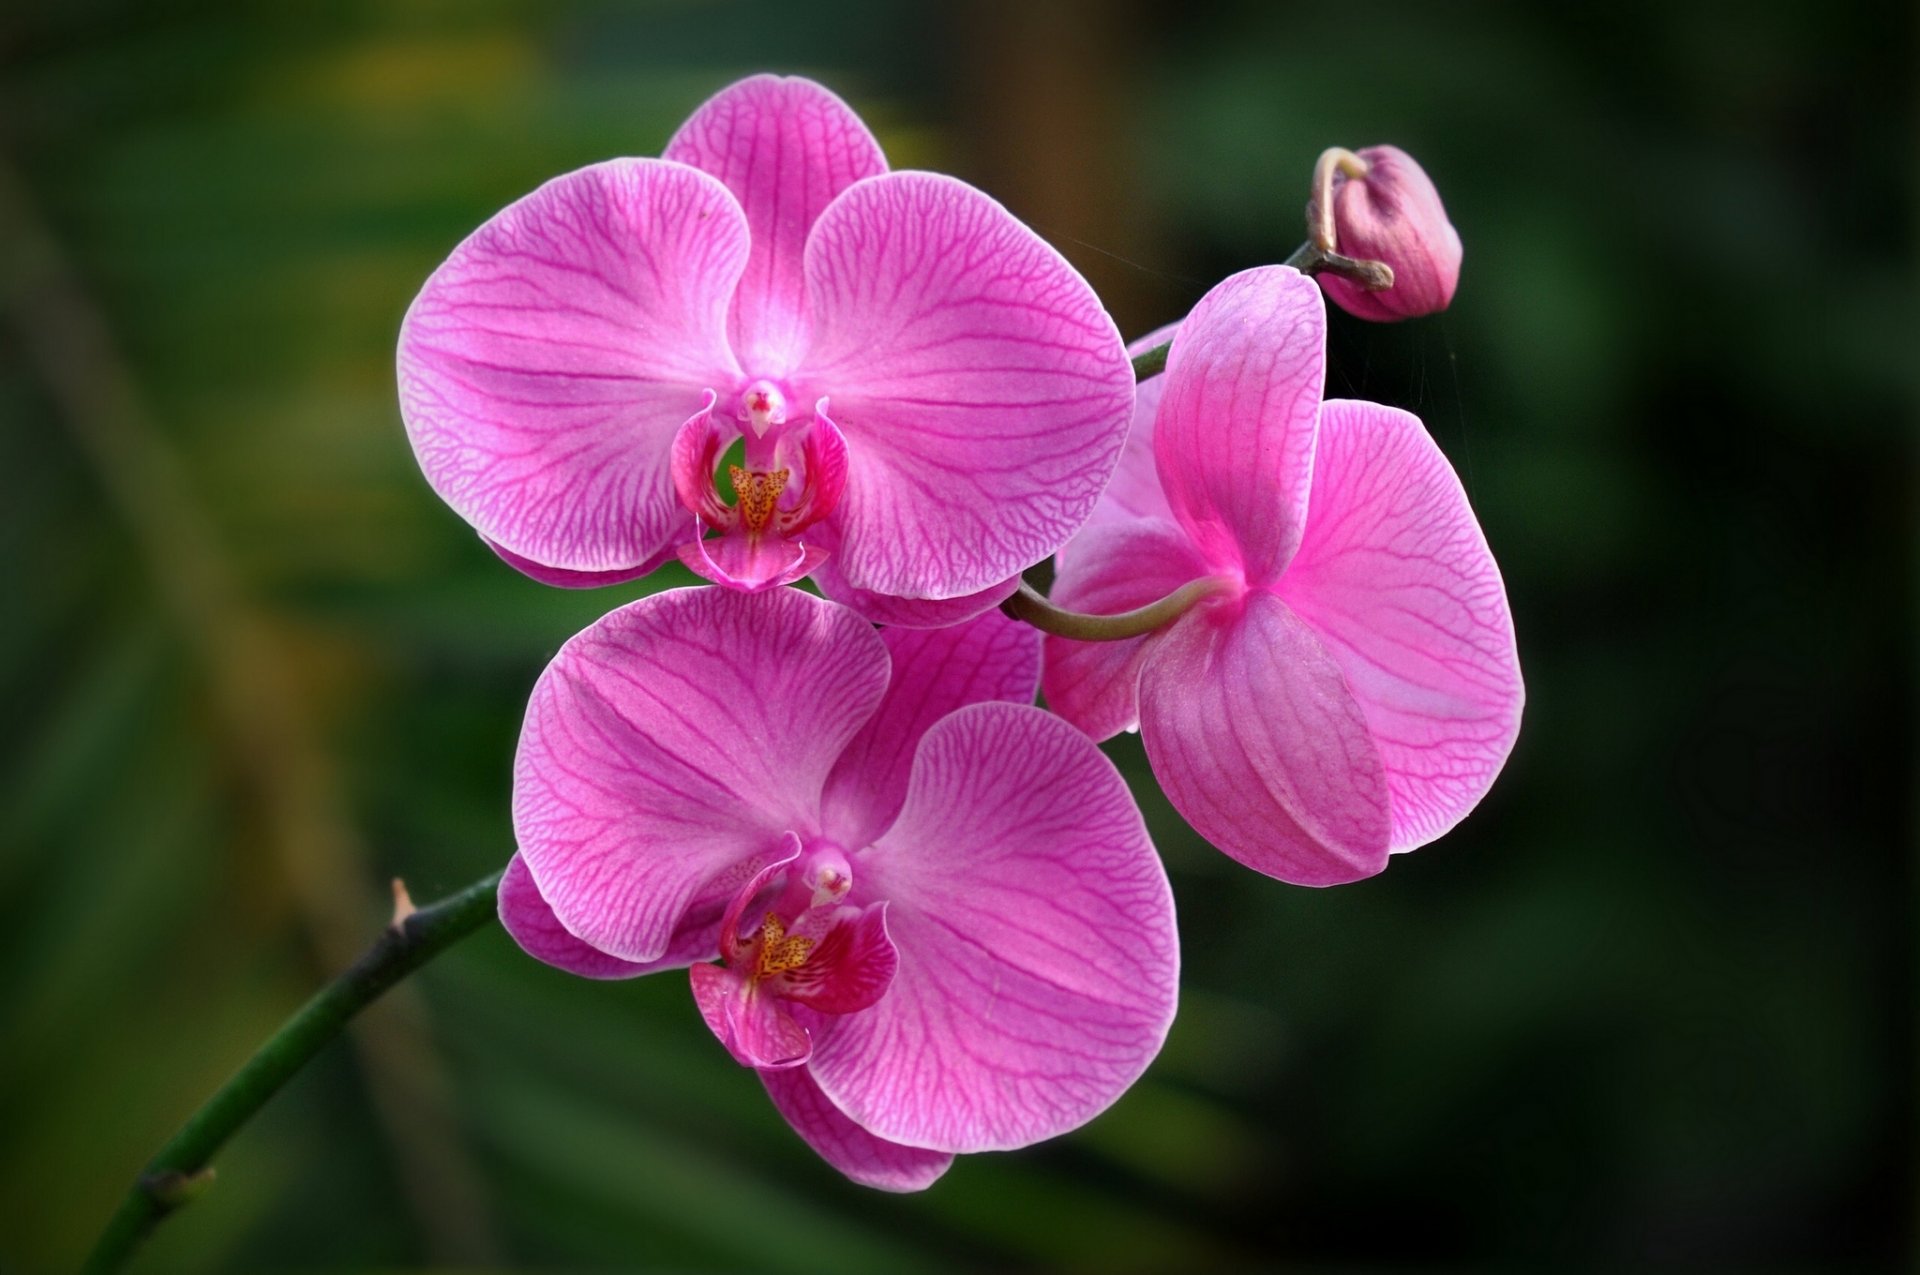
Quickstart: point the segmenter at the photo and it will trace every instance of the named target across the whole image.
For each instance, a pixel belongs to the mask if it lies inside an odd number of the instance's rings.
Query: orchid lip
[[[827,398],[820,398],[811,414],[790,417],[784,393],[770,381],[754,381],[741,395],[740,420],[733,422],[714,411],[719,396],[709,388],[704,405],[678,431],[672,449],[672,482],[682,505],[697,518],[702,529],[720,534],[711,546],[699,538],[682,545],[678,556],[695,573],[728,587],[754,592],[792,582],[813,571],[826,558],[826,548],[801,539],[803,531],[833,514],[845,490],[848,473],[846,442],[827,412]],[[717,473],[736,431],[743,442],[741,463],[726,462],[733,497],[730,502],[717,485]]]
[[[821,398],[812,414],[792,419],[778,387],[760,380],[743,393],[739,420],[745,445],[741,464],[726,463],[735,498],[730,504],[715,483],[730,431],[713,410],[718,396],[709,388],[705,405],[680,428],[673,451],[674,485],[683,505],[712,530],[725,532],[741,525],[753,537],[772,531],[786,538],[832,514],[844,490],[846,442],[826,413],[828,400]]]
[[[784,839],[783,856],[756,873],[736,895],[721,923],[720,948],[723,964],[696,966],[691,974],[696,1003],[710,1027],[740,1063],[762,1069],[802,1065],[811,1054],[811,1031],[787,1009],[794,1004],[824,1015],[845,1015],[869,1008],[887,992],[899,961],[885,923],[886,903],[858,907],[845,904],[855,878],[847,854],[831,841],[802,842],[791,832]],[[786,878],[770,901],[765,893],[782,872]]]

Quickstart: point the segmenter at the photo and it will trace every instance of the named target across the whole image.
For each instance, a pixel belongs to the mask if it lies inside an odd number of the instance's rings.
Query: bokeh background
[[[1508,578],[1531,695],[1519,749],[1478,815],[1373,881],[1322,893],[1255,879],[1198,843],[1155,792],[1135,740],[1111,746],[1147,810],[1183,907],[1183,1012],[1163,1058],[1119,1106],[1077,1135],[1019,1154],[971,1157],[922,1197],[867,1194],[818,1164],[702,1029],[680,979],[590,985],[534,964],[494,929],[442,958],[296,1081],[223,1155],[211,1194],[167,1224],[141,1260],[154,1272],[381,1267],[857,1271],[1486,1267],[1881,1270],[1902,1266],[1914,1235],[1913,695],[1916,34],[1911,6],[1844,3],[1393,4],[716,2],[215,4],[29,0],[0,15],[0,1271],[69,1269],[147,1154],[251,1048],[383,922],[390,875],[430,899],[500,865],[510,851],[506,775],[526,689],[563,638],[638,590],[549,591],[505,569],[425,487],[404,444],[391,378],[395,327],[419,282],[469,228],[554,173],[617,154],[654,154],[693,106],[743,72],[811,73],[863,111],[897,165],[945,168],[989,189],[1075,261],[1132,334],[1176,317],[1220,277],[1293,248],[1310,164],[1325,144],[1401,143],[1435,174],[1467,245],[1464,284],[1449,314],[1388,329],[1334,317],[1332,388],[1418,410],[1461,472]]]

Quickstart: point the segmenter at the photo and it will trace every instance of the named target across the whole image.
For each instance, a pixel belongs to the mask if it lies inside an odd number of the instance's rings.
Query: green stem
[[[1226,591],[1231,586],[1225,577],[1207,576],[1190,582],[1157,601],[1137,609],[1110,615],[1093,615],[1059,608],[1024,582],[1001,606],[1007,614],[1049,634],[1082,641],[1114,641],[1143,636],[1169,625],[1201,601]]]
[[[1171,346],[1171,339],[1147,350],[1131,359],[1137,381],[1143,381],[1162,372],[1165,367]]]
[[[412,910],[396,881],[396,918],[355,962],[298,1010],[182,1127],[148,1164],[105,1227],[84,1268],[88,1275],[104,1275],[120,1268],[138,1245],[163,1218],[201,1193],[212,1180],[211,1158],[258,1110],[359,1012],[403,978],[497,916],[496,894],[501,875],[497,872],[428,907]]]
[[[1320,248],[1311,240],[1301,244],[1282,264],[1310,275],[1325,272],[1338,274],[1352,279],[1371,290],[1380,290],[1392,286],[1393,276],[1391,268],[1381,262],[1351,258]],[[1131,360],[1137,381],[1143,381],[1164,371],[1171,346],[1171,339],[1142,352]]]

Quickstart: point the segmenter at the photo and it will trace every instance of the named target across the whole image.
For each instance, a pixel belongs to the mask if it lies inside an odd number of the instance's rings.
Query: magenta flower
[[[1463,261],[1463,242],[1449,220],[1436,187],[1418,163],[1398,147],[1383,144],[1354,152],[1329,152],[1343,157],[1332,173],[1329,193],[1332,245],[1344,256],[1382,262],[1393,270],[1392,287],[1372,290],[1336,272],[1323,272],[1316,277],[1329,298],[1357,318],[1389,322],[1436,313],[1448,307],[1455,292]]]
[[[1158,1051],[1174,1011],[1178,958],[1170,890],[1137,810],[1120,776],[1080,731],[1029,704],[1038,678],[1038,634],[993,612],[951,629],[876,631],[847,608],[797,592],[695,589],[656,594],[614,612],[568,642],[535,686],[516,762],[514,816],[519,848],[499,893],[503,922],[531,955],[586,977],[616,978],[689,965],[698,1010],[735,1059],[757,1069],[777,1107],[806,1141],[852,1179],[891,1190],[921,1189],[941,1174],[955,1153],[1020,1147],[1076,1127],[1116,1100]]]
[[[1288,267],[1249,270],[1217,285],[1177,329],[1165,374],[1141,387],[1133,438],[1108,497],[1087,528],[1060,556],[1053,601],[1084,612],[1115,613],[1147,604],[1197,579],[1214,579],[1218,591],[1167,627],[1144,638],[1106,643],[1046,639],[1047,702],[1098,740],[1138,725],[1155,775],[1176,807],[1203,836],[1243,864],[1289,882],[1322,886],[1363,878],[1384,869],[1389,854],[1418,847],[1450,829],[1484,796],[1515,741],[1524,694],[1502,579],[1455,474],[1414,415],[1366,402],[1322,401],[1326,309],[1312,281]]]
[[[428,280],[404,322],[398,357],[403,415],[418,459],[432,486],[514,566],[551,584],[600,584],[643,575],[676,553],[704,577],[749,591],[791,581],[829,564],[822,586],[851,601],[912,599],[906,613],[931,624],[966,617],[1006,597],[1020,571],[1052,554],[1086,520],[1109,476],[1125,436],[1134,383],[1116,330],[1086,282],[1056,253],[987,196],[950,177],[888,170],[877,143],[845,104],[811,81],[760,76],[735,84],[698,109],[658,159],[613,159],[555,179],[481,225]]]

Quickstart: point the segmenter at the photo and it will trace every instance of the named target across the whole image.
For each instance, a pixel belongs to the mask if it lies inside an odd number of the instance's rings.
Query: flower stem
[[[1049,634],[1081,641],[1108,641],[1129,639],[1152,633],[1172,623],[1205,598],[1224,592],[1229,584],[1223,577],[1209,576],[1194,580],[1148,606],[1112,615],[1092,615],[1059,608],[1024,582],[1001,606],[1007,614]]]
[[[1165,368],[1171,345],[1171,339],[1147,350],[1131,359],[1137,381],[1143,381],[1162,372]]]
[[[1322,251],[1310,239],[1298,246],[1294,251],[1282,264],[1300,270],[1304,273],[1312,273],[1322,259]]]
[[[1336,229],[1332,196],[1335,173],[1342,173],[1351,179],[1364,179],[1370,171],[1370,164],[1352,151],[1339,147],[1331,147],[1322,153],[1316,163],[1312,180],[1312,192],[1308,209],[1310,244],[1325,253],[1334,253],[1337,248]]]
[[[498,871],[425,908],[414,909],[397,881],[395,918],[357,960],[296,1012],[181,1128],[147,1165],[105,1227],[84,1268],[88,1275],[99,1275],[119,1269],[137,1246],[164,1217],[202,1193],[214,1177],[210,1159],[265,1103],[358,1013],[404,977],[497,916],[496,894],[501,875]]]
[[[1345,276],[1374,291],[1390,288],[1393,282],[1392,268],[1382,262],[1352,258],[1320,247],[1310,240],[1301,244],[1282,264],[1310,275],[1326,272]],[[1171,339],[1142,352],[1131,360],[1137,381],[1143,381],[1164,371],[1171,346]]]

